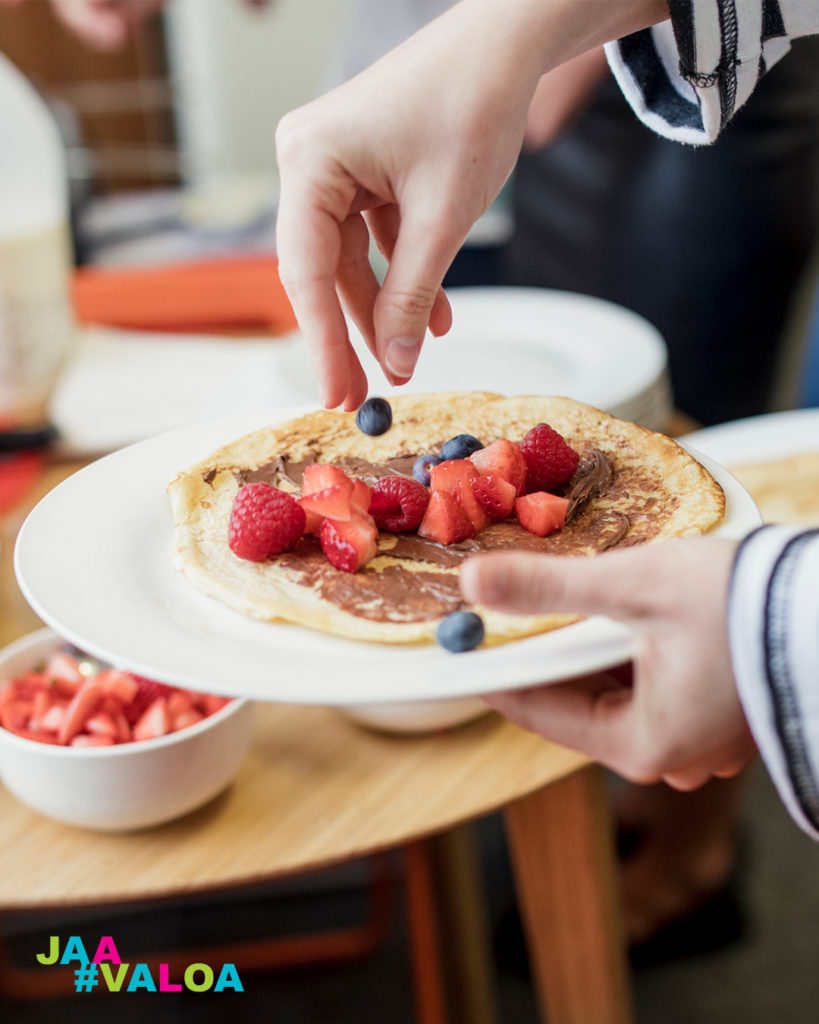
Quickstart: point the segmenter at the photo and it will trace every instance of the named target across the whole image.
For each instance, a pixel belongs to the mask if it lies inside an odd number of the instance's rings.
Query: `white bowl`
[[[156,825],[183,815],[213,798],[230,783],[247,751],[251,739],[252,703],[235,699],[219,711],[192,726],[155,739],[104,747],[65,747],[24,739],[0,727],[0,777],[9,791],[26,804],[48,817],[70,824],[107,831],[131,830]],[[37,665],[64,642],[52,629],[41,629],[0,650],[0,681],[9,680]]]
[[[349,706],[340,709],[350,718],[358,723],[380,731],[404,734],[428,733],[453,728],[478,718],[489,712],[489,707],[477,697],[458,698]]]

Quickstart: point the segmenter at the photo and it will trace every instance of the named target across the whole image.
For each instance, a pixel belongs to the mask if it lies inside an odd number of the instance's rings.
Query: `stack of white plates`
[[[453,329],[443,338],[428,337],[413,379],[394,393],[465,390],[487,390],[509,395],[523,394],[566,395],[652,429],[664,429],[671,409],[666,346],[659,332],[643,318],[623,307],[579,294],[531,288],[480,287],[448,290],[453,312]],[[295,400],[317,401],[318,393],[305,346],[297,336],[282,344],[278,358],[279,388],[291,392]],[[388,395],[393,391],[384,380],[381,369],[353,328],[350,333],[369,380],[372,393]]]
[[[661,336],[646,320],[621,307],[577,294],[540,289],[496,288],[464,288],[449,290],[454,320],[452,329],[444,338],[427,338],[414,378],[401,389],[391,389],[360,336],[351,327],[351,337],[365,367],[373,394],[482,389],[505,394],[563,394],[653,429],[664,429],[671,407],[666,350]],[[285,338],[239,339],[87,328],[54,393],[51,412],[66,446],[81,452],[116,448],[178,427],[233,413],[258,413],[261,420],[295,404],[317,404],[318,390],[303,337],[297,332]]]

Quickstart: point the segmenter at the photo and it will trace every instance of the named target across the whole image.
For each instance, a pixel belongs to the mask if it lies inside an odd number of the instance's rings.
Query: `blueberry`
[[[431,454],[419,456],[413,464],[412,474],[415,480],[428,487],[431,481],[431,468],[441,463],[442,459],[438,456]]]
[[[440,454],[442,461],[450,460],[463,459],[468,457],[473,453],[484,447],[480,440],[472,435],[464,433],[456,436],[448,440],[442,445]]]
[[[392,411],[389,402],[383,398],[375,397],[366,400],[358,409],[356,415],[356,425],[362,432],[371,436],[383,435],[392,425]]]
[[[436,636],[438,643],[447,650],[457,653],[471,650],[479,645],[483,640],[485,631],[483,622],[479,615],[473,612],[463,611],[456,611],[445,617],[438,626]]]

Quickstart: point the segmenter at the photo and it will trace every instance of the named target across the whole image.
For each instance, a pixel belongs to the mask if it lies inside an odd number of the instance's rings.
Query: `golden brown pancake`
[[[392,399],[393,427],[379,438],[365,435],[356,428],[354,414],[322,410],[253,433],[235,441],[180,474],[169,485],[176,531],[175,564],[203,592],[258,620],[287,621],[356,640],[393,643],[430,642],[443,615],[465,606],[457,583],[461,563],[477,550],[518,549],[569,555],[596,555],[611,549],[706,532],[721,520],[725,505],[722,490],[705,469],[671,439],[567,398],[530,396],[508,398],[488,393],[469,392],[406,396]],[[312,461],[334,463],[369,481],[395,471],[409,472],[416,455],[437,451],[445,440],[459,433],[471,433],[487,444],[500,437],[516,441],[539,422],[549,423],[581,454],[581,464],[566,492],[577,509],[561,531],[541,539],[510,520],[491,524],[473,539],[445,547],[411,534],[380,533],[377,556],[355,574],[341,572],[327,563],[315,538],[306,535],[293,550],[256,564],[236,557],[228,547],[228,523],[234,496],[244,481],[263,479],[297,493],[302,466]],[[542,632],[576,621],[572,616],[506,616],[480,607],[490,644]]]
[[[819,451],[806,451],[768,462],[741,465],[730,470],[752,495],[757,504],[765,522],[774,523],[801,524],[819,526]]]

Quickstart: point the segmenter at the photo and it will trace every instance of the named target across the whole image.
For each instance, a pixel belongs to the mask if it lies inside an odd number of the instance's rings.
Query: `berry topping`
[[[440,645],[451,652],[458,653],[474,649],[483,641],[485,632],[483,621],[476,613],[468,611],[457,611],[449,614],[440,623],[436,632],[436,639]]]
[[[432,454],[419,456],[413,465],[412,472],[414,479],[429,488],[431,478],[430,474],[433,467],[438,465],[442,461],[440,457]]]
[[[344,471],[339,467],[324,463],[316,463],[305,466],[302,483],[302,494],[306,495],[335,486],[341,486],[349,489],[352,485],[352,481]]]
[[[134,740],[145,740],[157,738],[166,734],[171,731],[172,724],[168,712],[166,699],[160,696],[147,708],[133,727],[132,734]]]
[[[514,510],[516,491],[514,485],[502,477],[494,475],[478,476],[470,480],[470,486],[478,502],[490,520],[495,521],[501,520],[511,516]]]
[[[355,421],[358,428],[364,433],[371,436],[381,435],[389,429],[392,423],[392,411],[389,402],[382,398],[375,397],[366,400],[357,410]]]
[[[428,505],[430,496],[427,488],[417,481],[403,476],[395,475],[381,478],[373,485],[370,494],[369,512],[379,529],[395,532],[411,531],[417,528],[423,519]]]
[[[428,539],[444,545],[458,542],[475,535],[475,531],[463,507],[454,494],[441,490],[433,490],[425,515],[418,529],[418,534]]]
[[[545,536],[559,529],[564,525],[569,500],[546,492],[534,492],[515,499],[515,513],[521,526],[528,531],[541,536]]]
[[[290,549],[303,534],[305,527],[305,513],[294,497],[265,482],[257,482],[242,486],[235,497],[229,521],[228,542],[232,552],[242,559],[261,561],[270,556]]]
[[[518,496],[526,492],[527,466],[526,461],[518,445],[508,439],[498,439],[479,451],[472,454],[470,460],[480,475],[485,476],[493,475],[501,477],[514,485]]]
[[[477,470],[470,460],[466,459],[449,460],[433,467],[431,471],[431,491],[444,491],[453,494],[460,479],[469,479],[477,475]]]
[[[336,485],[301,496],[298,502],[307,515],[313,514],[323,518],[330,518],[336,520],[349,520],[353,514],[352,502],[352,487],[345,487]]]
[[[371,518],[356,515],[345,521],[323,520],[320,532],[321,547],[327,560],[336,568],[343,571],[353,573],[373,558],[376,553],[377,528]]]
[[[349,477],[341,468],[329,464],[317,463],[305,467],[303,480],[302,495],[298,502],[306,514],[305,533],[319,534],[323,518],[346,520],[355,514],[367,515],[369,504],[369,488],[363,480]]]
[[[442,445],[440,455],[442,461],[449,460],[465,459],[475,452],[484,447],[481,441],[472,435],[464,433],[455,436],[447,441]]]
[[[529,492],[551,491],[565,483],[574,475],[579,463],[579,455],[567,443],[562,436],[547,424],[541,423],[528,431],[520,443],[520,449],[527,465],[527,488]]]
[[[470,478],[464,477],[457,482],[454,492],[455,499],[460,503],[473,527],[475,533],[478,533],[488,525],[489,517],[479,502],[472,490],[471,484],[473,479],[481,479],[478,477]]]
[[[370,489],[364,480],[357,478],[353,478],[353,486],[350,498],[350,502],[354,511],[367,516],[370,502]]]

